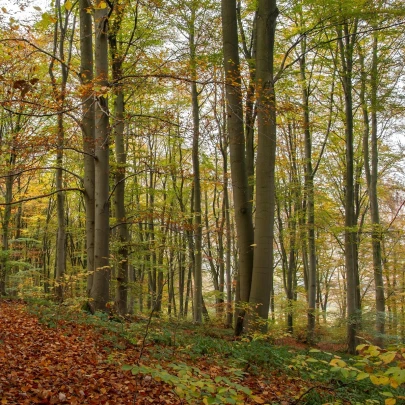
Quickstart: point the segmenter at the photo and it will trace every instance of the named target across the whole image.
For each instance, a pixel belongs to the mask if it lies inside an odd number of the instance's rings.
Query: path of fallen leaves
[[[100,332],[86,325],[62,322],[55,328],[50,328],[39,323],[35,317],[27,313],[23,303],[8,301],[0,301],[0,404],[32,405],[36,404],[109,405],[178,404],[182,403],[171,387],[146,377],[141,379],[121,370],[121,363],[134,364],[139,355],[139,349],[130,346],[120,351],[102,337]],[[247,400],[246,403],[279,403],[290,404],[302,391],[302,381],[289,379],[281,375],[269,375],[264,377],[248,376],[243,383],[256,393],[255,400]],[[221,374],[221,368],[206,364],[202,358],[197,367],[209,373]],[[146,349],[145,360],[148,361],[148,350],[153,350],[153,346]]]

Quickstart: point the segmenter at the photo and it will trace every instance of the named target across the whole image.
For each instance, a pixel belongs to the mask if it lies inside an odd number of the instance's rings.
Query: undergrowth
[[[353,357],[308,348],[304,350],[295,347],[279,346],[270,343],[266,337],[251,340],[247,339],[237,340],[233,338],[232,331],[213,325],[204,328],[190,323],[162,317],[136,317],[132,322],[103,313],[90,314],[77,307],[69,305],[59,305],[46,300],[30,300],[28,304],[28,311],[36,316],[42,324],[52,328],[61,327],[68,321],[91,326],[102,331],[101,337],[118,351],[125,349],[125,345],[153,347],[148,354],[150,360],[139,359],[138,364],[125,364],[125,370],[130,370],[136,376],[147,376],[172,386],[175,393],[184,403],[225,404],[243,404],[248,397],[255,403],[264,403],[260,397],[254,397],[251,390],[243,384],[247,376],[254,376],[270,383],[272,373],[281,374],[292,381],[306,382],[301,394],[291,399],[291,404],[351,404],[360,405],[385,404],[390,405],[402,403],[405,398],[404,380],[385,388],[382,384],[373,382],[373,375],[370,371],[365,379],[361,367],[371,371],[371,361],[380,383],[383,375],[378,368],[380,359],[375,359],[365,354]],[[210,376],[198,367],[199,362],[220,367],[222,375]],[[403,358],[405,349],[389,357],[393,360],[395,356]],[[387,362],[388,356],[382,357],[381,363]],[[389,377],[396,371],[391,368]],[[377,356],[383,356],[385,352],[381,351]],[[276,405],[282,402],[271,402],[272,405]]]

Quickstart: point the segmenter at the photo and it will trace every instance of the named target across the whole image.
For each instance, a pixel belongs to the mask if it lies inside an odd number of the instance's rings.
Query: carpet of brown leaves
[[[184,404],[176,395],[171,387],[153,380],[149,376],[137,377],[121,370],[121,364],[135,364],[139,356],[139,348],[129,345],[124,349],[119,350],[111,343],[102,338],[102,332],[89,326],[61,321],[56,328],[51,328],[39,323],[38,319],[28,313],[23,303],[2,300],[0,304],[0,404],[16,405],[53,404],[129,405],[156,404]],[[303,381],[299,379],[290,379],[283,375],[274,374],[263,376],[247,376],[242,383],[255,393],[253,399],[246,400],[246,404],[279,402],[285,405],[295,403],[294,399],[305,390]],[[222,374],[221,366],[214,366],[202,358],[197,364],[193,364],[213,376]],[[154,360],[148,357],[154,346],[148,346],[141,361],[152,365]]]

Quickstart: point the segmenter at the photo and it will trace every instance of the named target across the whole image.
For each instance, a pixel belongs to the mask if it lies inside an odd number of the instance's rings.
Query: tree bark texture
[[[221,5],[223,36],[224,63],[226,79],[227,119],[227,128],[229,136],[229,143],[232,187],[234,199],[235,219],[237,234],[237,241],[239,252],[237,285],[238,297],[235,325],[235,335],[242,334],[246,306],[249,300],[252,276],[253,256],[253,228],[251,202],[249,200],[248,176],[245,158],[245,144],[243,114],[243,103],[242,98],[237,26],[236,0],[222,0]]]
[[[93,282],[94,270],[94,243],[95,207],[94,200],[95,166],[95,101],[92,88],[94,78],[93,37],[92,26],[93,28],[92,18],[91,14],[87,12],[89,5],[89,0],[79,0],[80,18],[80,47],[81,51],[80,70],[80,74],[83,88],[82,97],[82,120],[81,125],[83,142],[84,160],[84,191],[86,218],[86,265],[88,274],[87,279],[87,294],[89,297]]]
[[[257,27],[256,83],[257,99],[258,138],[256,172],[256,205],[254,243],[254,255],[252,285],[249,300],[250,306],[254,314],[263,320],[267,320],[269,309],[271,292],[273,288],[273,253],[275,201],[275,163],[276,141],[276,105],[273,75],[273,61],[276,21],[278,13],[275,0],[258,0]],[[265,325],[255,325],[253,313],[247,326],[249,330],[259,326],[265,328]]]
[[[92,300],[91,304],[94,310],[106,311],[109,298],[110,266],[109,261],[109,138],[110,134],[108,104],[107,91],[108,93],[108,8],[102,8],[98,1],[94,13],[96,31],[95,42],[95,82],[98,93],[96,97],[95,116],[95,229],[94,258],[94,264],[95,268],[91,293]]]

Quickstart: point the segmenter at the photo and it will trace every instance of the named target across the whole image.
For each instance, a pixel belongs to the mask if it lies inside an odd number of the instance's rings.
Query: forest
[[[272,403],[277,404],[328,403],[328,376],[357,389],[353,402],[345,396],[329,403],[374,403],[396,404],[405,399],[405,211],[405,98],[405,6],[401,0],[65,0],[41,1],[15,0],[0,7],[0,274],[1,316],[7,328],[15,328],[12,318],[19,316],[23,328],[35,317],[48,328],[71,328],[72,320],[113,337],[116,345],[132,344],[139,349],[137,360],[121,359],[111,347],[108,359],[135,375],[140,385],[151,381],[176,394],[163,403]],[[248,389],[241,382],[255,366],[257,375],[281,367],[283,355],[301,379],[324,381],[321,386],[307,385],[280,402],[257,388]],[[218,369],[215,375],[174,360],[170,370],[143,362],[155,349],[163,362],[182,350],[192,346],[189,362],[217,352],[232,358],[233,380]],[[0,403],[111,403],[151,403],[138,397],[130,400],[82,399],[51,391],[36,399],[12,400],[12,389]],[[287,356],[288,343],[298,351]],[[187,332],[199,340],[190,344]]]

